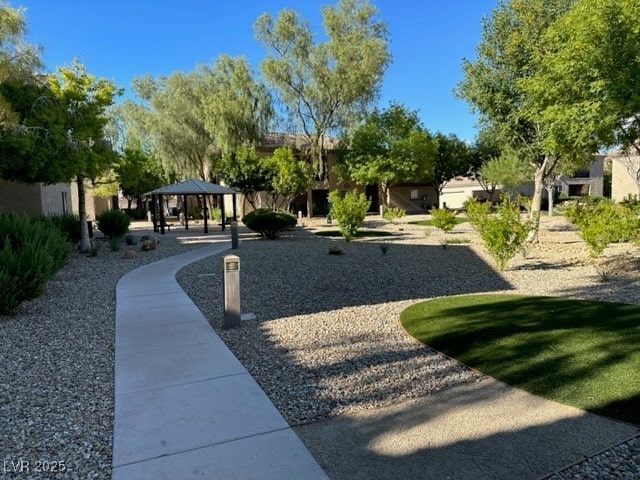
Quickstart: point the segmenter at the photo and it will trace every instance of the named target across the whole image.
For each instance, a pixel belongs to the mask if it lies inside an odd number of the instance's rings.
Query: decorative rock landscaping
[[[358,240],[351,243],[317,237],[303,229],[276,241],[256,240],[252,234],[243,234],[240,249],[233,252],[241,257],[242,312],[257,315],[235,330],[221,330],[221,257],[208,258],[179,272],[179,281],[287,419],[295,425],[352,411],[374,408],[465,383],[482,381],[482,376],[416,342],[404,333],[398,322],[398,313],[412,302],[429,297],[479,291],[508,290],[514,292],[640,303],[640,271],[636,246],[612,245],[595,265],[588,260],[585,247],[563,219],[542,219],[541,244],[530,249],[528,259],[515,259],[508,271],[497,274],[468,224],[460,224],[447,236],[434,229],[409,225],[383,227],[398,235],[385,238],[386,254],[380,248],[381,239]],[[172,231],[154,251],[140,252],[140,246],[124,247],[116,253],[103,246],[96,258],[74,253],[69,262],[49,283],[43,296],[20,306],[13,316],[1,317],[0,373],[0,448],[6,462],[64,462],[66,471],[43,475],[32,472],[0,471],[0,478],[108,479],[111,475],[111,441],[113,416],[114,288],[121,275],[147,263],[203,245],[196,243],[181,244]],[[636,438],[552,478],[637,478],[640,463]],[[443,244],[444,239],[470,239],[469,245]],[[330,246],[341,248],[345,255],[327,255]],[[137,255],[126,255],[130,247]]]

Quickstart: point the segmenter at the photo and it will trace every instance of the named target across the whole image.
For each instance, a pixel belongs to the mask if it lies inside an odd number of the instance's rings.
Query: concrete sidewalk
[[[205,478],[210,479],[277,479],[288,478],[327,479],[326,475],[259,386],[216,334],[202,314],[176,282],[175,273],[184,266],[230,248],[230,242],[221,240],[209,246],[144,266],[125,275],[118,283],[116,293],[115,409],[113,448],[113,480],[124,480]]]

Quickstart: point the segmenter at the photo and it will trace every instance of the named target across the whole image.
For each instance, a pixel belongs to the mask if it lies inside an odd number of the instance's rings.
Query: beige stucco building
[[[60,183],[51,185],[39,184],[30,184],[8,181],[0,179],[0,211],[24,214],[33,216],[42,215],[78,214],[78,189],[76,183]],[[86,190],[87,200],[86,205],[87,219],[94,220],[96,215],[110,207],[110,200],[92,196],[92,187],[87,182]]]
[[[635,150],[627,153],[618,150],[606,157],[611,160],[612,188],[612,199],[617,202],[624,200],[628,196],[636,196],[640,197],[640,155]]]

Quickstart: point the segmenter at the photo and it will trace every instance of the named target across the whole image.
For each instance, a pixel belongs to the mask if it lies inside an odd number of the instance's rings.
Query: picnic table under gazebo
[[[158,203],[162,206],[163,196],[181,196],[183,199],[183,205],[187,206],[187,196],[193,196],[202,197],[203,212],[204,220],[204,233],[208,233],[208,217],[207,196],[214,195],[220,199],[220,203],[222,230],[225,230],[226,218],[225,218],[224,195],[232,195],[233,215],[233,220],[236,221],[237,212],[236,211],[236,191],[229,187],[196,179],[189,179],[184,181],[162,187],[148,193],[152,198],[152,219],[154,231],[160,231],[161,235],[165,233],[166,219],[164,212],[164,208],[159,208],[159,216],[156,211]],[[184,224],[185,230],[188,230],[188,216],[185,211],[184,218]]]

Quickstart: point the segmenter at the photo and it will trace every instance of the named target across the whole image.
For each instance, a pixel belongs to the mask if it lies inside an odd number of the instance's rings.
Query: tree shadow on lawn
[[[447,320],[437,326],[422,315],[417,307],[408,309],[403,316],[403,323],[423,341],[434,348],[511,385],[519,386],[532,393],[625,421],[640,424],[640,409],[637,373],[640,369],[640,306],[606,302],[579,302],[563,298],[507,296],[492,301],[480,296],[477,302],[472,299],[466,305],[440,309],[433,315]]]

